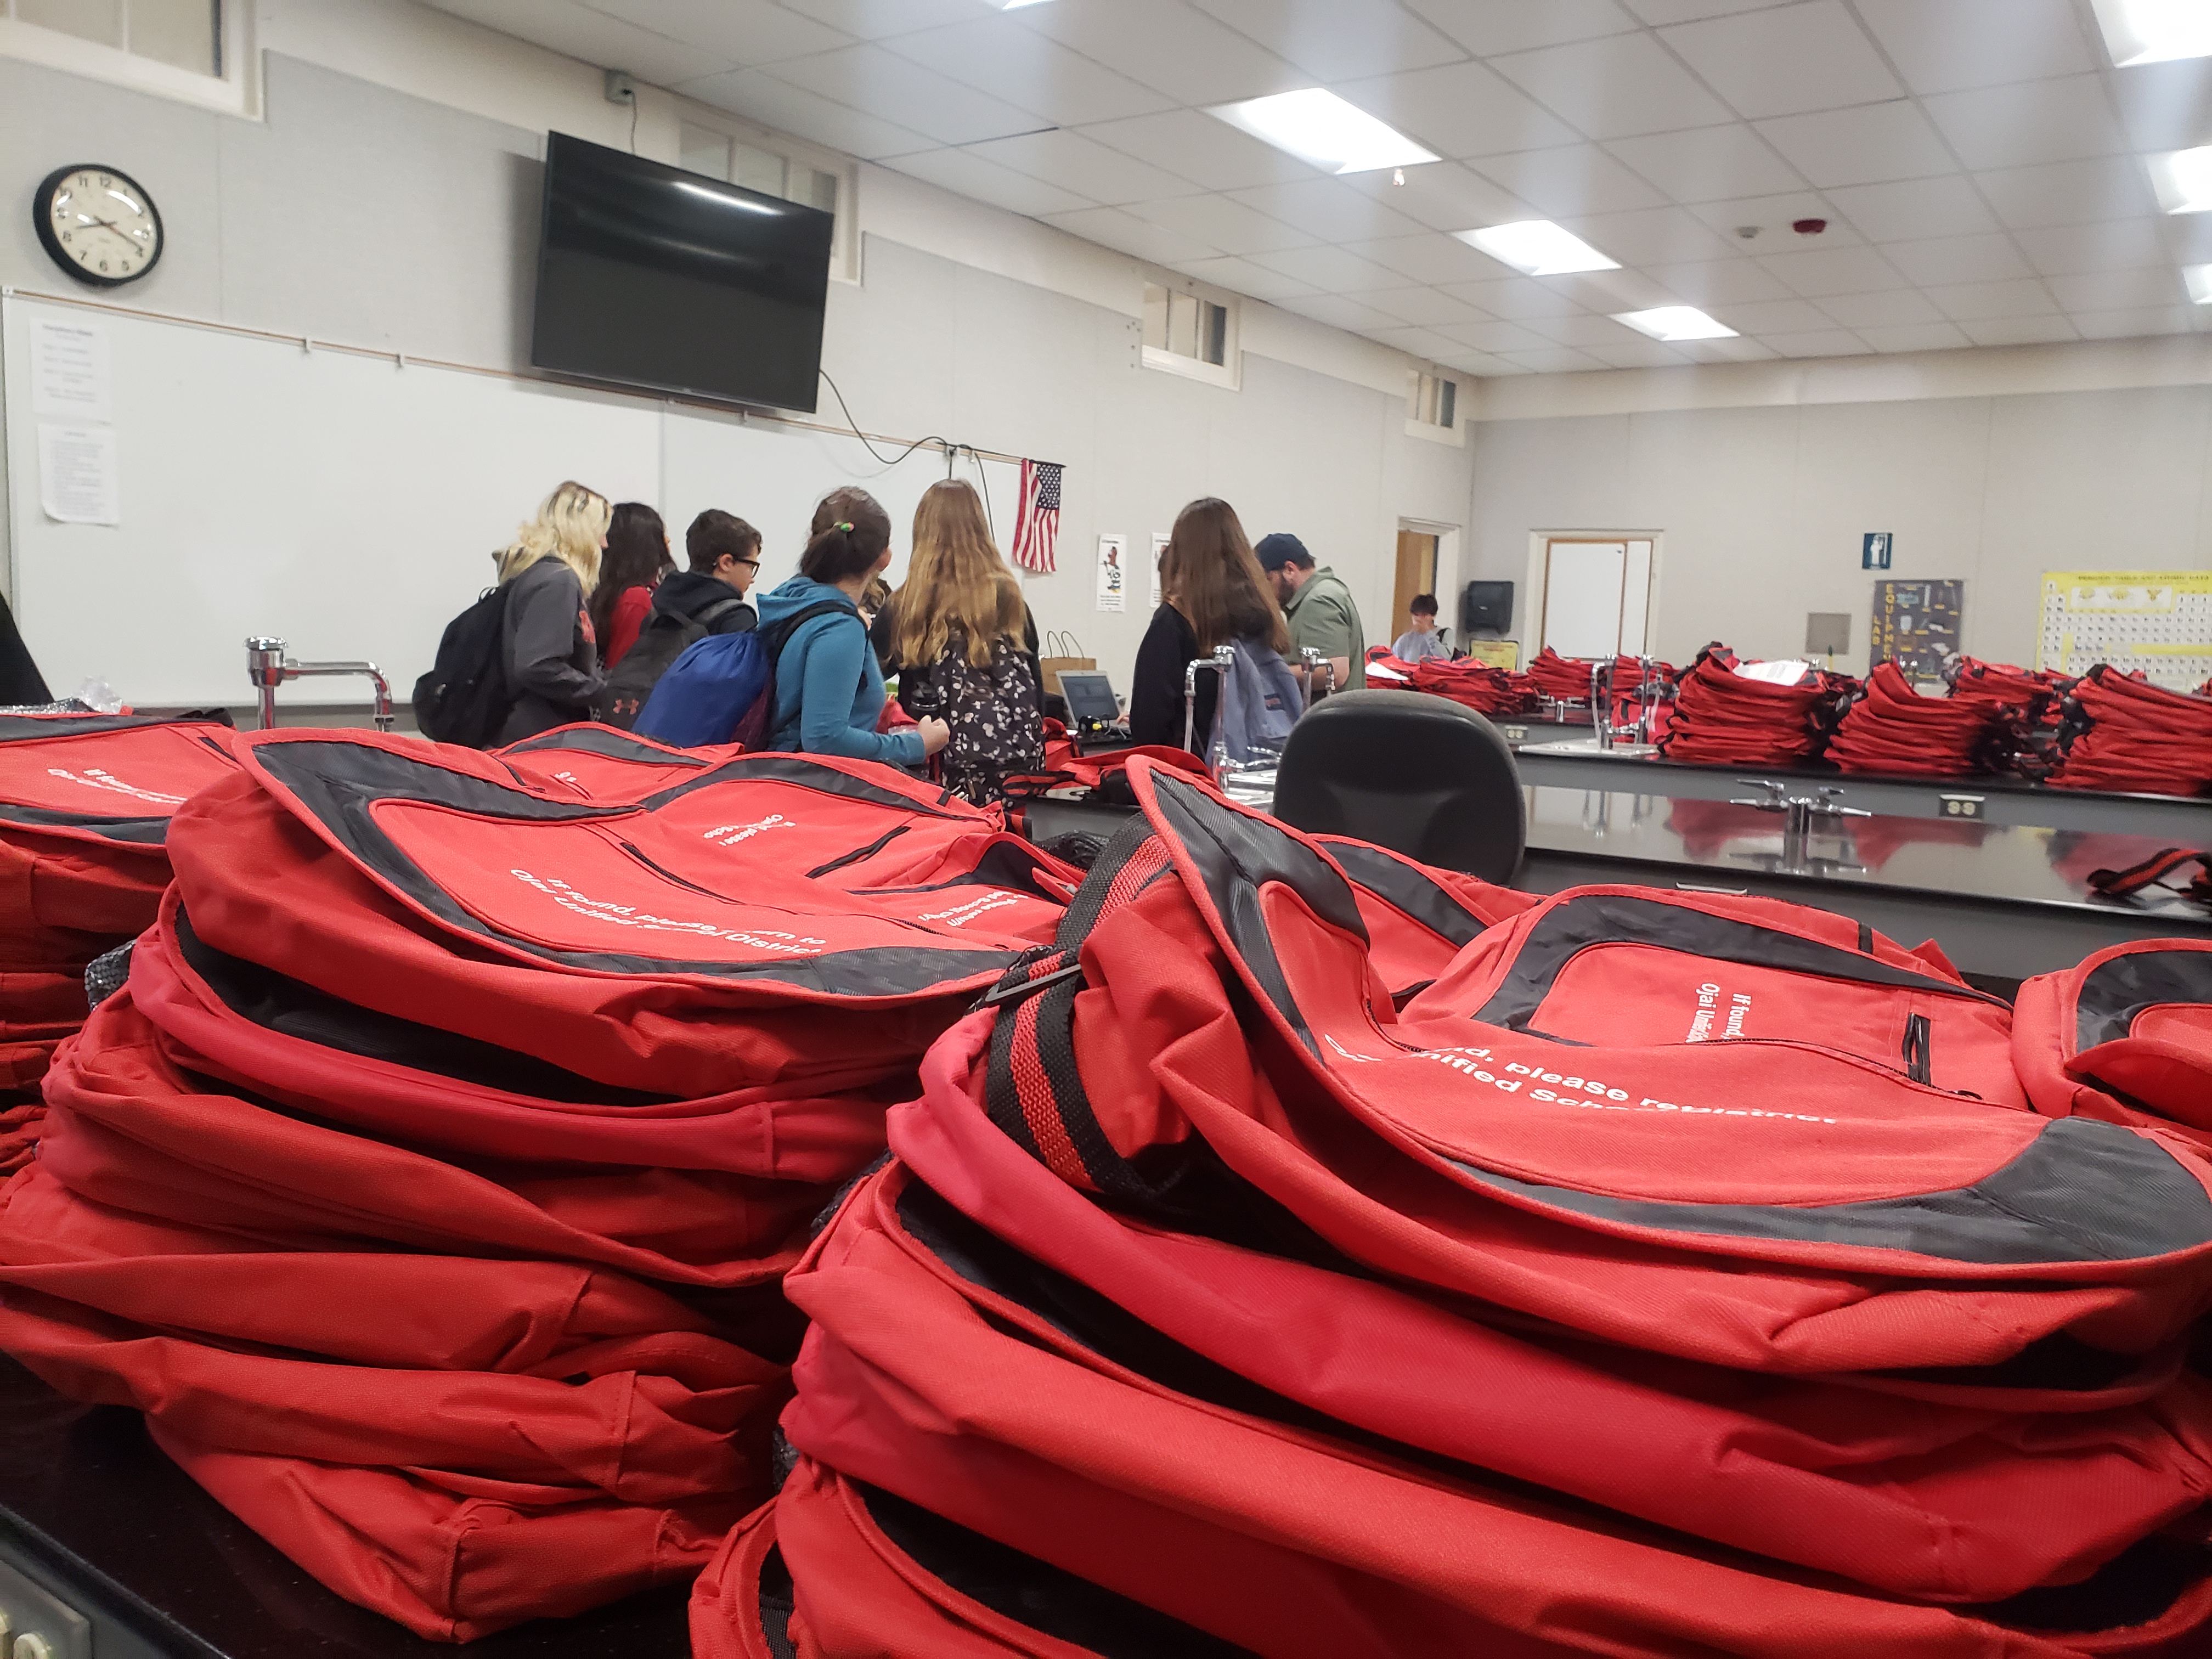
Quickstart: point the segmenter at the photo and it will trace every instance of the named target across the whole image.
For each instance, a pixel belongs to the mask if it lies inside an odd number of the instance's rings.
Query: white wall
[[[1139,368],[1136,329],[1146,269],[1132,258],[878,168],[862,167],[857,212],[864,233],[862,284],[832,284],[823,362],[870,430],[953,441],[1068,464],[1060,574],[1029,585],[1040,626],[1072,629],[1122,683],[1149,612],[1141,555],[1186,500],[1218,493],[1240,507],[1253,533],[1293,529],[1353,585],[1376,637],[1386,638],[1397,519],[1466,521],[1470,455],[1404,434],[1404,356],[1252,301],[1244,306],[1243,390],[1233,392]],[[28,173],[91,155],[133,172],[161,204],[169,246],[158,269],[118,299],[144,309],[498,368],[526,368],[542,137],[549,128],[624,143],[629,114],[601,99],[598,70],[401,0],[267,0],[258,22],[265,58],[264,120],[230,118],[19,62],[0,61],[0,149]],[[389,477],[367,452],[356,464],[361,496],[406,537],[452,539],[454,562],[477,580],[486,546],[534,503],[486,501],[462,523],[410,523],[404,477]],[[702,489],[665,444],[664,514],[677,528],[709,503],[753,517],[769,534],[769,578],[791,568],[802,528],[788,504],[748,502],[742,481],[767,449],[730,468],[730,493]],[[0,285],[67,291],[21,216],[0,216]],[[1125,533],[1139,567],[1127,615],[1102,617],[1091,599],[1096,537]],[[681,100],[647,88],[640,110],[639,149],[673,159]],[[921,453],[876,485],[895,512],[944,466]],[[100,585],[102,530],[74,526],[88,614]],[[410,656],[386,641],[301,640],[303,654]],[[135,500],[125,453],[125,515],[221,512],[221,502]],[[808,437],[847,456],[850,477],[866,483],[881,469],[853,442]],[[1002,526],[1013,509],[1014,471],[994,465],[990,483]],[[424,652],[452,607],[425,596]],[[226,387],[207,386],[199,418],[221,424]],[[722,417],[672,410],[667,421],[728,428]],[[299,702],[349,694],[329,683],[296,688]]]
[[[1808,611],[1851,613],[1853,653],[1837,665],[1863,672],[1875,574],[1860,568],[1861,535],[1872,530],[1894,532],[1893,578],[1962,578],[1966,581],[1964,648],[1985,659],[2033,663],[2040,573],[2057,568],[2212,568],[2212,387],[2199,384],[1877,401],[1756,404],[1485,420],[1469,429],[1476,465],[1470,574],[1516,581],[1516,627],[1530,618],[1526,564],[1532,531],[1636,529],[1663,533],[1651,642],[1656,653],[1680,663],[1716,637],[1748,658],[1802,653]]]

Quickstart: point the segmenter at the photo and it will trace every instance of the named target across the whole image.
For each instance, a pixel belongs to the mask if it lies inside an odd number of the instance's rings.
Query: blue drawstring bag
[[[702,638],[689,646],[659,679],[632,729],[635,734],[673,747],[693,748],[738,742],[750,749],[763,747],[774,728],[775,678],[782,645],[801,624],[817,616],[833,613],[853,614],[849,606],[827,602],[807,606],[770,629]]]

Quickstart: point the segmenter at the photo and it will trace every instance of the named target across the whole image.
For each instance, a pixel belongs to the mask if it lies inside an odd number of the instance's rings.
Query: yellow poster
[[[2212,571],[2103,571],[2045,573],[2036,667],[2077,676],[2101,661],[2125,672],[2142,671],[2152,682],[2178,690],[2193,690],[2212,678]]]
[[[1465,653],[1469,659],[1490,666],[1508,670],[1517,670],[1519,648],[1517,640],[1477,640],[1469,641],[1464,646]]]

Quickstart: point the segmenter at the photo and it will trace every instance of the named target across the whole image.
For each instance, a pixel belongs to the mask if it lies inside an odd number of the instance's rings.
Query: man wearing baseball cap
[[[1279,532],[1265,536],[1254,549],[1289,623],[1294,653],[1314,648],[1334,665],[1335,687],[1340,690],[1364,686],[1364,629],[1349,587],[1328,566],[1316,568],[1314,558],[1297,536]]]

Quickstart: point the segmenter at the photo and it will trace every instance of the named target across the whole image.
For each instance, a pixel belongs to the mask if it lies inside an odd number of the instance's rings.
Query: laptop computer
[[[1058,675],[1060,694],[1069,707],[1071,736],[1080,753],[1130,746],[1133,741],[1125,726],[1120,724],[1120,708],[1107,673],[1102,671],[1063,671]]]

